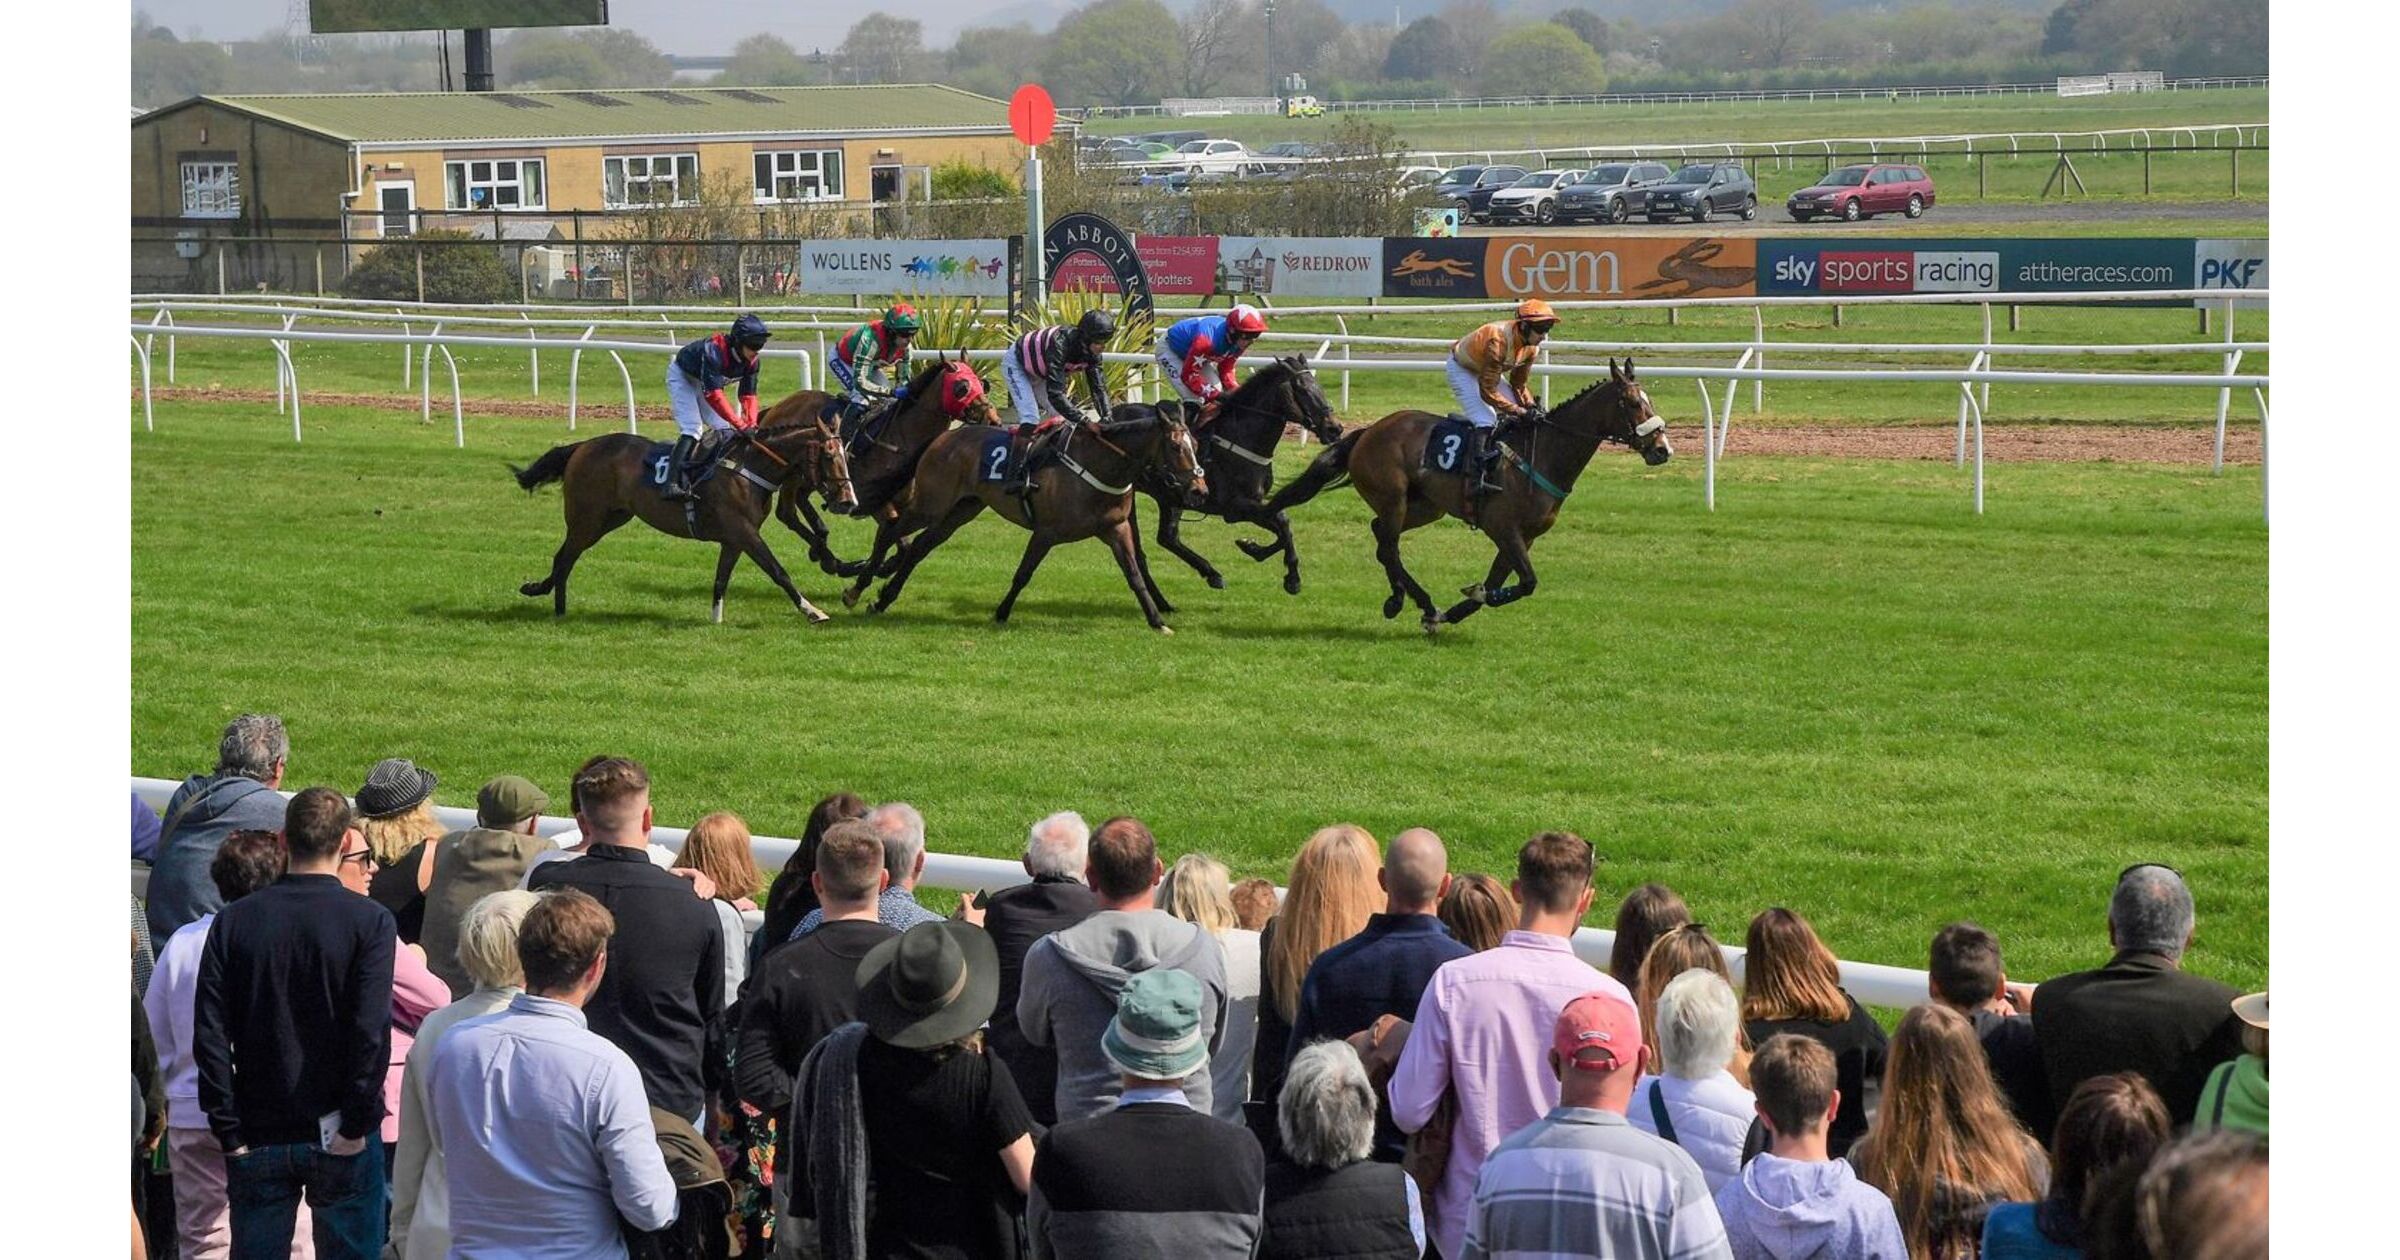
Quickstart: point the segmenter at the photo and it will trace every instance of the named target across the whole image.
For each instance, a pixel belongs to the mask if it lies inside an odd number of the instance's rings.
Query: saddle
[[[726,444],[733,438],[729,431],[711,429],[703,433],[691,458],[689,487],[693,497],[686,502],[697,504],[701,489],[717,473]],[[673,441],[652,443],[646,457],[650,471],[649,480],[653,488],[664,488],[671,473]]]
[[[978,460],[980,480],[990,484],[1001,484],[1007,480],[1009,454],[1016,435],[1016,426],[991,426],[982,438],[983,444]],[[1029,486],[1032,475],[1038,470],[1055,462],[1061,434],[1067,427],[1059,417],[1047,417],[1037,424],[1024,458],[1023,474]]]
[[[859,458],[858,446],[873,441],[894,404],[889,397],[874,400],[854,419],[847,412],[847,397],[837,395],[830,399],[821,416],[827,427],[837,429],[846,449],[853,458]]]
[[[1437,423],[1428,437],[1423,458],[1424,472],[1463,475],[1473,472],[1466,466],[1467,452],[1471,444],[1473,424],[1463,416],[1453,413]]]

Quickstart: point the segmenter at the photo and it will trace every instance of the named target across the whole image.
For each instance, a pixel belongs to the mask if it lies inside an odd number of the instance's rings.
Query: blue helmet
[[[762,348],[772,335],[764,321],[754,314],[746,313],[736,319],[730,330],[729,341],[737,347]]]

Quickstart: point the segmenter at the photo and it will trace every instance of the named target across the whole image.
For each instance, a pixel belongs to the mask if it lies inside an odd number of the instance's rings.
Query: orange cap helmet
[[[1526,324],[1545,327],[1559,322],[1559,317],[1547,302],[1538,298],[1523,300],[1516,308],[1515,320]]]

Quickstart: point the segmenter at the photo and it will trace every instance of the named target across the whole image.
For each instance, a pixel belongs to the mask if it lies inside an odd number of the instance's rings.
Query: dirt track
[[[2213,434],[2205,423],[2174,427],[2082,425],[1988,425],[1985,430],[1986,460],[2009,462],[2127,462],[2206,465],[2213,458]],[[1750,424],[1737,417],[1727,447],[1728,453],[1880,459],[1950,460],[1955,456],[1956,429],[1949,425],[1868,426]],[[154,391],[155,400],[273,405],[273,391],[162,386]],[[469,411],[480,419],[504,417],[558,421],[564,416],[558,405],[514,400],[477,399]],[[410,396],[313,393],[303,396],[306,404],[417,412],[420,400]],[[2259,432],[2254,426],[2228,430],[2227,462],[2253,464],[2259,461]],[[617,414],[612,407],[596,405],[585,412],[596,431],[608,431]],[[1687,426],[1670,426],[1671,441],[1697,451],[1702,433]]]

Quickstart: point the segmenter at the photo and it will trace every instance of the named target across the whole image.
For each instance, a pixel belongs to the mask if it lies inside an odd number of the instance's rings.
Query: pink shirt
[[[1633,1001],[1620,982],[1576,958],[1566,938],[1520,930],[1508,932],[1497,948],[1441,965],[1427,987],[1387,1092],[1400,1129],[1414,1133],[1429,1121],[1446,1087],[1457,1096],[1458,1116],[1447,1166],[1431,1205],[1433,1233],[1444,1256],[1459,1256],[1478,1174],[1486,1158],[1508,1136],[1546,1115],[1558,1102],[1559,1084],[1547,1061],[1558,1013],[1575,997],[1603,990]]]
[[[403,944],[394,950],[392,1014],[393,1025],[384,1094],[387,1111],[381,1126],[381,1140],[389,1144],[398,1141],[404,1067],[417,1029],[427,1015],[452,1001],[448,985],[430,972],[418,950]]]

